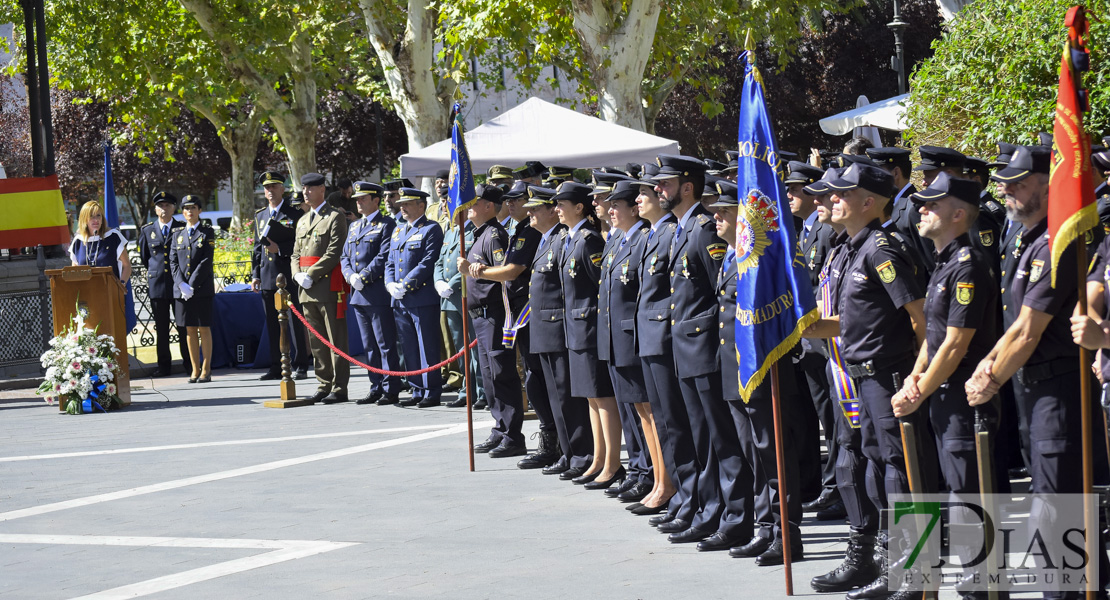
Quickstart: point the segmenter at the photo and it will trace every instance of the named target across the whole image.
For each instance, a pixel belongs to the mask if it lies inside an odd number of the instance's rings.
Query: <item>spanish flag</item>
[[[67,245],[70,240],[70,233],[57,175],[47,177],[0,179],[0,213],[5,217],[0,222],[0,248],[10,249],[41,245]]]
[[[1088,25],[1083,6],[1074,6],[1067,13],[1065,23],[1069,30],[1068,40],[1064,45],[1060,69],[1059,87],[1054,120],[1052,157],[1048,198],[1048,230],[1051,253],[1052,286],[1055,286],[1058,263],[1068,245],[1100,222],[1095,201],[1089,135],[1084,131],[1083,114],[1089,110],[1086,91],[1082,89],[1081,73],[1089,70],[1090,57],[1086,45]]]

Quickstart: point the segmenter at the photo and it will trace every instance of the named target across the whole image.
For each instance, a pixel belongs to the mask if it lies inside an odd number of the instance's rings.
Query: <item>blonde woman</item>
[[[131,277],[131,267],[126,247],[126,240],[118,228],[107,229],[103,210],[99,202],[91,201],[83,205],[80,211],[77,232],[68,250],[73,266],[82,265],[100,267],[111,267],[116,278],[124,285]]]

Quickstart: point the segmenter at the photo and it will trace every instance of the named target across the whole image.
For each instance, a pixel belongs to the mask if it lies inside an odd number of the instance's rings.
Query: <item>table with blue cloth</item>
[[[261,294],[256,292],[222,292],[214,295],[212,328],[213,346],[212,368],[236,367],[241,368],[270,368],[269,340]],[[357,359],[365,359],[361,338],[355,319],[346,318],[350,342],[348,354]],[[244,344],[244,356],[239,360],[236,347]],[[291,360],[300,349],[298,340],[293,340],[294,351]],[[295,319],[291,311],[288,318]]]

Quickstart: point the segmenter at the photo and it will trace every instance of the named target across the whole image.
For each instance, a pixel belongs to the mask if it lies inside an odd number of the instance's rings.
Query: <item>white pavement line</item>
[[[171,450],[223,446],[241,445],[342,437],[386,433],[436,429],[443,428],[444,424],[427,425],[340,432],[269,438],[260,438],[170,445],[128,448],[94,451],[87,451],[64,453],[0,457],[0,463],[60,458],[67,458]]]
[[[11,543],[118,546],[211,548],[234,549],[272,549],[273,551],[248,557],[240,558],[82,596],[79,599],[115,600],[135,598],[270,565],[332,551],[359,544],[352,542],[341,542],[286,540],[221,539],[213,538],[170,538],[148,537],[0,534],[0,543]]]
[[[435,431],[294,458],[276,461],[235,469],[144,486],[129,489],[0,513],[0,522],[8,521],[106,502],[118,500],[215,481],[253,474],[334,458],[436,438],[466,431],[468,427],[463,423]],[[475,428],[492,424],[492,422],[475,423]]]

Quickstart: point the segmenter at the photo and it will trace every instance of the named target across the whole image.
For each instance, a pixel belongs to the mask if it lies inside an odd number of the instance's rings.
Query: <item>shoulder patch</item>
[[[708,245],[706,249],[714,261],[722,260],[727,251],[727,244],[723,243],[714,243]]]
[[[501,249],[493,249],[493,255],[494,261],[498,263],[503,263],[505,256],[505,252]]]
[[[518,238],[514,246],[514,250],[521,250],[525,246],[526,240],[523,238]]]
[[[957,295],[956,297],[959,304],[964,305],[969,305],[973,299],[974,291],[974,283],[957,282]]]
[[[888,284],[892,282],[896,279],[896,271],[891,261],[888,260],[875,267],[881,281]]]
[[[1041,277],[1043,270],[1044,264],[1044,260],[1031,260],[1030,276],[1030,282],[1037,282]]]
[[[595,253],[590,255],[590,259],[592,263],[596,266],[600,265],[602,261],[602,253]]]

